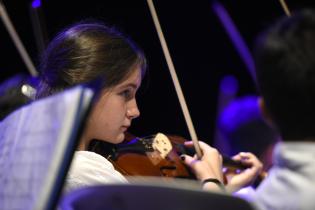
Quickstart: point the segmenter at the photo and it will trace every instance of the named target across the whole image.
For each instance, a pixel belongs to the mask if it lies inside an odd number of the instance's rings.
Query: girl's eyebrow
[[[137,89],[138,88],[137,84],[133,83],[128,83],[126,84],[121,86],[120,88],[124,88],[131,87],[134,89]]]

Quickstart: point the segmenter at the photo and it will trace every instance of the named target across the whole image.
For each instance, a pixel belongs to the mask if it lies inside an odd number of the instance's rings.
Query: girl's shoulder
[[[113,169],[113,166],[107,159],[100,155],[94,152],[86,151],[76,151],[73,158],[73,162],[79,161],[84,163],[91,164],[99,164],[104,165],[102,164],[110,165]]]
[[[77,151],[74,155],[67,178],[67,183],[68,187],[73,188],[100,184],[117,183],[123,183],[127,182],[124,176],[119,173],[107,159],[100,155],[93,152],[85,151]]]

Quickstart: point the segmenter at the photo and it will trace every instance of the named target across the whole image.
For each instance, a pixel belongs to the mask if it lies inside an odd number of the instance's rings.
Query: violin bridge
[[[170,141],[167,136],[161,133],[157,133],[153,141],[152,146],[154,150],[158,151],[160,155],[163,159],[170,153],[172,149],[172,145]]]

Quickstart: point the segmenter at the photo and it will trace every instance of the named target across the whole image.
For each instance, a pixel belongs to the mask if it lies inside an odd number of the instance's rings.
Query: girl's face
[[[128,128],[131,124],[132,120],[140,115],[137,104],[135,96],[138,89],[141,83],[141,71],[138,66],[129,77],[121,83],[114,87],[101,93],[100,97],[96,103],[94,108],[89,119],[87,129],[84,137],[86,140],[85,145],[87,146],[90,140],[96,139],[112,143],[119,143],[123,141],[125,137],[124,133]]]

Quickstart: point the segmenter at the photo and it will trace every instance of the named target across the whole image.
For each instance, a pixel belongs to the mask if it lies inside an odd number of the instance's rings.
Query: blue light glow
[[[220,84],[220,88],[221,92],[223,92],[227,95],[235,95],[237,93],[238,89],[238,80],[232,75],[228,75],[226,76],[222,79],[222,80]]]
[[[37,8],[41,6],[41,0],[33,0],[32,5],[33,8]]]
[[[256,81],[255,66],[253,58],[250,51],[247,46],[245,42],[237,28],[232,19],[223,5],[218,2],[214,2],[212,6],[215,13],[221,22],[226,32],[230,38],[230,39],[234,45],[235,49],[238,51],[239,55],[247,68],[250,74],[254,81]]]

